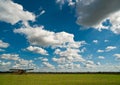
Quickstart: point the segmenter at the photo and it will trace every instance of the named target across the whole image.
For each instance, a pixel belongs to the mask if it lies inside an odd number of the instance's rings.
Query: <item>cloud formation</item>
[[[108,52],[117,48],[116,46],[107,46],[105,50],[107,51],[105,52]]]
[[[75,6],[77,1],[79,0],[56,0],[56,3],[60,5],[60,9],[62,9],[62,7],[65,3],[66,4],[71,7],[71,6]]]
[[[9,23],[14,24],[21,20],[22,21],[26,21],[30,20],[34,21],[35,19],[35,15],[28,11],[25,11],[22,5],[15,3],[11,0],[0,0],[0,21],[3,21]]]
[[[99,59],[105,59],[105,57],[103,56],[98,56]]]
[[[0,61],[0,66],[7,66],[11,65],[11,62],[6,62]]]
[[[0,59],[0,66],[1,64],[0,69],[5,70],[9,70],[9,68],[23,68],[21,69],[25,68],[33,68],[37,66],[33,63],[33,60],[26,60],[22,58],[17,54],[1,54],[0,57],[1,61]],[[8,62],[3,62],[6,61]],[[29,66],[30,66],[31,67],[29,67]]]
[[[0,58],[8,60],[18,60],[19,59],[19,55],[17,54],[2,54],[1,56],[0,54]]]
[[[100,50],[100,49],[96,51],[99,53],[105,52],[103,51],[105,50]]]
[[[120,60],[120,54],[114,54],[113,56],[117,57],[116,58],[116,60]]]
[[[51,69],[55,69],[55,66],[51,64],[48,62],[43,62],[43,64],[46,68],[47,67]]]
[[[8,43],[4,42],[1,40],[0,41],[0,48],[6,48],[10,45]]]
[[[107,46],[104,50],[98,49],[97,51],[98,53],[109,52],[118,48],[115,46]]]
[[[98,42],[98,40],[93,40],[93,43],[97,44]]]
[[[108,29],[101,24],[105,21],[107,20],[105,19],[109,19],[112,25],[111,30],[112,31],[115,33],[119,33],[120,33],[120,24],[119,26],[120,19],[120,15],[119,17],[120,13],[119,11],[120,9],[120,4],[119,6],[120,0],[78,0],[76,7],[77,17],[78,15],[77,22],[80,25],[82,25],[86,27],[94,27],[99,30],[102,29]],[[118,31],[119,29],[119,32]]]
[[[27,50],[32,52],[44,55],[48,55],[47,51],[44,49],[40,47],[32,46],[30,46],[26,48]]]
[[[74,35],[72,34],[70,34],[66,32],[59,32],[57,33],[45,30],[43,26],[39,27],[37,27],[33,28],[35,27],[31,28],[33,27],[25,28],[15,29],[14,32],[17,33],[23,34],[26,35],[27,38],[31,45],[35,45],[47,47],[45,46],[54,46],[63,44],[67,42],[74,42]]]

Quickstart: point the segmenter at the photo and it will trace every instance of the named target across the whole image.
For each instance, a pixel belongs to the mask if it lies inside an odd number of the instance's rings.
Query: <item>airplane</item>
[[[32,69],[10,69],[10,71],[14,73],[21,74],[26,73],[26,71],[34,70]]]

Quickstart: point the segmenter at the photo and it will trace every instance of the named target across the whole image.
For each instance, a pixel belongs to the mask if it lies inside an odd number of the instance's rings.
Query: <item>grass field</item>
[[[0,85],[120,85],[120,75],[114,74],[26,74],[22,75],[8,74],[0,74]]]

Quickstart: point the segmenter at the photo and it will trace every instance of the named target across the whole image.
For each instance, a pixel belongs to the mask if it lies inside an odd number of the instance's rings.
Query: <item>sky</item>
[[[109,72],[120,72],[120,15],[120,0],[23,0],[0,0],[0,71],[7,71],[12,68],[19,69],[27,69],[32,68],[34,72],[98,72],[102,71]]]

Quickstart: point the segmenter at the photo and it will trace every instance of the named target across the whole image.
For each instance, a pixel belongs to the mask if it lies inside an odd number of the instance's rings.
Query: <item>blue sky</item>
[[[70,72],[95,71],[120,71],[120,42],[119,37],[120,39],[120,25],[119,27],[120,19],[120,8],[118,4],[119,0],[107,2],[103,0],[46,0],[35,0],[37,1],[32,0],[28,1],[28,0],[22,1],[24,0],[0,0],[0,57],[0,71],[4,71],[8,70],[12,68],[32,68],[36,71],[66,71]],[[109,5],[114,4],[111,6]]]

